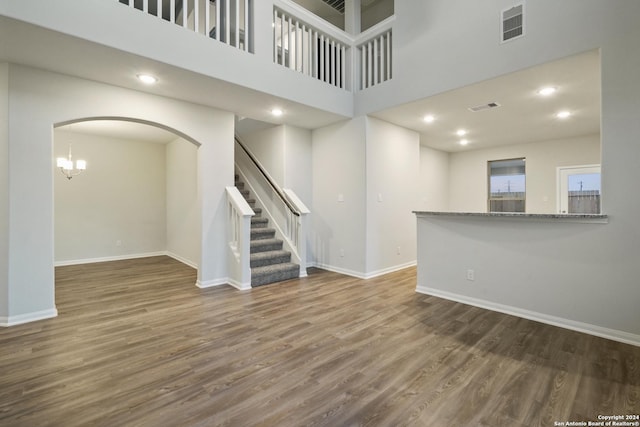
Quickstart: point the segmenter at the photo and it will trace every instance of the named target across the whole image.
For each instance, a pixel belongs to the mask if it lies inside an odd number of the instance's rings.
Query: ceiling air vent
[[[490,109],[497,108],[501,106],[500,104],[495,102],[491,102],[491,103],[484,104],[472,107],[467,108],[473,112],[477,112]]]
[[[521,5],[515,6],[509,9],[502,11],[501,20],[501,41],[504,42],[520,37],[524,35],[524,21],[523,17],[524,7],[521,3]]]
[[[343,0],[322,0],[322,1],[336,10],[341,13],[344,13],[345,7],[345,1]]]

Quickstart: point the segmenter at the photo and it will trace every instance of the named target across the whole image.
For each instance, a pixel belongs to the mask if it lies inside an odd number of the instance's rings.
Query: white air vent
[[[502,11],[501,18],[501,41],[504,42],[520,37],[524,35],[524,6],[522,5],[515,6],[509,9]]]
[[[491,103],[484,104],[472,107],[467,108],[473,112],[477,112],[490,109],[497,108],[501,106],[500,104],[495,102],[491,102]]]
[[[344,14],[345,6],[345,1],[343,0],[322,0],[322,1],[336,10],[342,14],[343,12]]]

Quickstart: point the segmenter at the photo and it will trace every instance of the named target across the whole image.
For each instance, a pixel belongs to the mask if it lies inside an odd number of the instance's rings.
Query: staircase
[[[254,206],[257,204],[255,199],[250,198],[250,192],[244,188],[245,184],[239,180],[239,176],[235,174],[235,185],[256,214],[251,219],[250,252],[251,286],[255,287],[299,277],[299,265],[291,263],[291,253],[287,251],[283,250],[283,241],[275,238],[275,229],[268,227],[269,219],[262,217],[262,209]]]

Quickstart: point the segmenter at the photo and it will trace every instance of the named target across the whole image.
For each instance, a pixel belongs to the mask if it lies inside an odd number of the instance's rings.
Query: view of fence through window
[[[525,158],[515,159],[493,161],[489,161],[488,165],[489,179],[489,187],[488,204],[489,212],[525,212],[526,189],[525,166]]]
[[[568,180],[568,213],[575,213],[596,214],[600,213],[600,173],[588,173],[586,174],[577,174],[569,175]]]

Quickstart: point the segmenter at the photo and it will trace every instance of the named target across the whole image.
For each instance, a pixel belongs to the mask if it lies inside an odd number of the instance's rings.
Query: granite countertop
[[[427,211],[414,211],[412,212],[418,216],[439,216],[462,217],[476,217],[499,218],[511,218],[534,219],[567,220],[591,220],[595,222],[606,222],[608,215],[604,214],[543,214],[521,213],[493,213],[471,212],[449,212]]]

